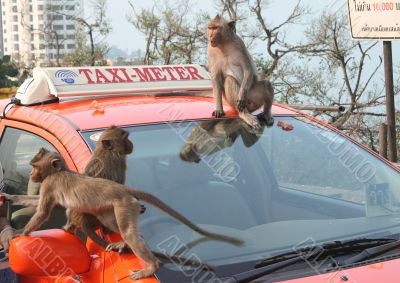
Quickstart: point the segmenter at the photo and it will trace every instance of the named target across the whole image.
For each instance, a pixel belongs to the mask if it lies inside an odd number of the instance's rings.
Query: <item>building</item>
[[[10,55],[15,60],[22,63],[27,67],[31,67],[37,65],[55,65],[58,60],[62,60],[63,56],[76,48],[76,36],[79,30],[79,26],[76,19],[83,17],[83,0],[1,0],[2,18],[2,31],[4,51],[4,55]]]
[[[0,59],[3,58],[4,54],[3,41],[3,33],[1,32],[2,30],[2,13],[3,15],[2,9],[2,5],[0,5]]]

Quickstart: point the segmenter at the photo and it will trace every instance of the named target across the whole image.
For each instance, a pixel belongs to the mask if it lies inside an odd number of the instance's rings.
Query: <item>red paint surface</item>
[[[102,98],[90,99],[73,102],[56,103],[42,106],[28,107],[14,107],[7,114],[8,120],[0,124],[0,132],[2,132],[5,125],[13,126],[26,129],[34,133],[38,133],[46,139],[51,139],[58,149],[66,158],[70,168],[74,167],[81,172],[90,156],[90,152],[77,130],[86,130],[102,128],[112,125],[122,126],[127,125],[156,123],[183,120],[212,118],[211,114],[214,109],[214,100],[210,97],[170,96],[166,97],[144,96],[127,96],[123,97]],[[145,266],[144,262],[132,255],[119,255],[115,253],[105,253],[103,249],[90,242],[90,239],[86,245],[91,258],[89,270],[79,274],[84,282],[132,282],[128,277],[131,269]],[[340,277],[344,275],[349,277],[349,282],[371,283],[376,282],[399,282],[400,268],[400,260],[391,260],[383,263],[294,280],[282,281],[286,283],[341,282]],[[60,279],[47,277],[21,277],[21,283],[72,282],[69,276]],[[282,105],[274,104],[272,111],[273,115],[304,115],[316,121],[321,122],[310,116]],[[237,113],[226,104],[224,108],[227,117],[236,117]],[[0,107],[1,112],[9,100],[1,100]],[[137,282],[158,282],[153,277]],[[337,130],[323,122],[322,124],[335,131]],[[24,261],[18,261],[17,266],[24,265]],[[74,240],[68,244],[75,246]],[[58,247],[60,253],[64,251]],[[87,263],[83,262],[86,269]]]
[[[29,236],[23,236],[14,238],[11,242],[9,256],[9,262],[13,271],[24,276],[67,276],[89,272],[91,260],[89,254],[81,240],[74,235],[58,229],[35,231]]]
[[[328,273],[320,275],[285,281],[281,281],[278,283],[396,283],[400,282],[400,259],[395,259],[397,260],[392,260],[365,266]],[[348,281],[344,281],[340,278],[345,275],[348,279]]]
[[[210,97],[171,96],[167,97],[141,96],[101,98],[84,100],[73,102],[56,103],[42,106],[28,107],[15,107],[7,113],[7,117],[14,119],[21,119],[21,112],[31,112],[23,116],[31,116],[36,110],[57,116],[61,119],[67,120],[82,130],[102,128],[112,125],[122,126],[126,125],[143,124],[192,119],[199,119],[212,118],[212,112],[214,109],[214,100]],[[297,113],[281,105],[274,105],[272,111],[273,115],[292,115]],[[225,111],[228,117],[238,116],[228,105],[224,105]],[[34,123],[39,126],[46,126],[42,121],[30,119],[27,117],[23,121]],[[0,101],[0,111],[4,107],[5,101]],[[68,128],[67,123],[63,122]],[[96,103],[93,107],[94,100]]]

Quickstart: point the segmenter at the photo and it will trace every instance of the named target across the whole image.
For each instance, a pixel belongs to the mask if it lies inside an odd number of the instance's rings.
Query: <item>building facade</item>
[[[2,20],[2,31],[4,51],[4,55],[9,55],[15,60],[22,63],[27,67],[31,67],[39,65],[57,65],[57,62],[62,60],[65,54],[72,52],[76,47],[76,40],[79,29],[78,18],[83,18],[83,0],[1,0]]]
[[[2,5],[0,5],[0,59],[3,58],[4,54],[3,40],[2,25],[3,21],[2,20],[2,13],[3,15],[2,9]],[[2,2],[1,0],[0,2]]]

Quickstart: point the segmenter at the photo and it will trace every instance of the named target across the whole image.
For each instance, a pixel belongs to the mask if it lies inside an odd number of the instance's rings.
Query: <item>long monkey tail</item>
[[[167,214],[189,227],[198,233],[202,235],[216,240],[228,242],[232,244],[240,246],[244,244],[243,240],[233,237],[211,232],[205,230],[199,227],[189,220],[184,216],[173,209],[156,197],[148,193],[141,191],[133,189],[128,189],[131,195],[138,199],[146,202],[153,205],[163,211]]]
[[[166,254],[156,251],[150,250],[155,255],[157,259],[161,260],[163,262],[170,262],[175,263],[177,262],[184,265],[196,267],[201,267],[205,269],[213,270],[212,267],[202,262],[194,260],[179,256]],[[96,233],[94,231],[92,226],[87,222],[85,222],[83,227],[84,231],[90,239],[98,245],[106,249],[110,243],[102,238]],[[125,248],[121,253],[133,253],[133,251],[129,248]]]

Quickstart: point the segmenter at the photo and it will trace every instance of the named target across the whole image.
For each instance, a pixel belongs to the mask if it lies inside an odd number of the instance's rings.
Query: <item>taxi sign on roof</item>
[[[55,98],[64,99],[91,96],[95,96],[133,94],[145,94],[149,92],[174,91],[187,90],[209,90],[211,87],[210,75],[201,65],[161,65],[159,66],[130,66],[88,67],[60,68],[35,68],[33,71],[33,78],[28,79],[18,90],[16,97],[21,100],[21,104],[26,105],[48,101]]]

